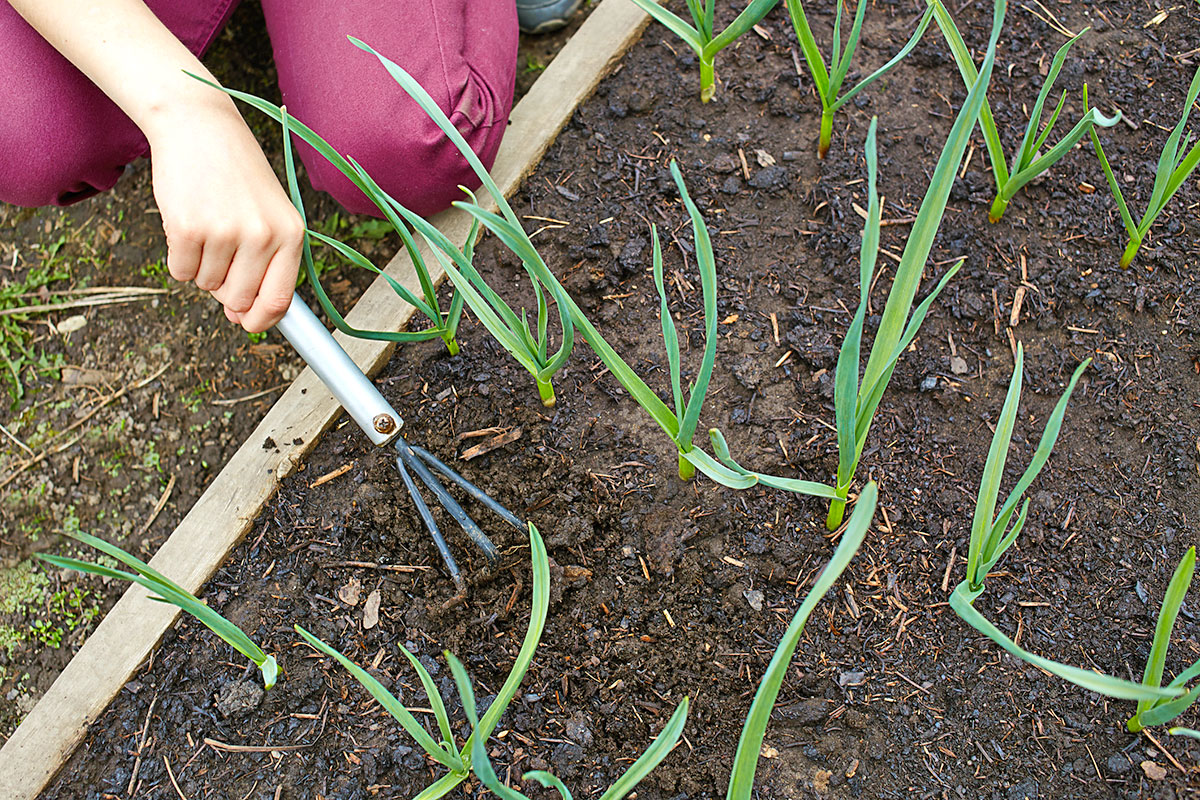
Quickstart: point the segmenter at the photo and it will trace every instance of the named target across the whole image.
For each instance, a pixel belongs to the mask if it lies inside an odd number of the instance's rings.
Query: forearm
[[[8,0],[15,10],[122,109],[153,142],[159,132],[170,126],[172,117],[184,109],[193,113],[201,108],[210,113],[237,114],[229,97],[185,75],[183,70],[212,79],[211,75],[200,62],[155,16],[141,0]]]

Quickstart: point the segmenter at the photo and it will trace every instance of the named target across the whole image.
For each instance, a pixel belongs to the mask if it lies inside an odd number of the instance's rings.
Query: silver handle
[[[276,326],[374,444],[383,446],[395,438],[404,422],[333,337],[298,294],[294,294],[289,309]]]

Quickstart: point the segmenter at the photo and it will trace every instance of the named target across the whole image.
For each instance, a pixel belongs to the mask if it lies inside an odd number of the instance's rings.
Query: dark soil
[[[1158,606],[1174,565],[1196,539],[1200,374],[1192,278],[1200,188],[1194,179],[1176,197],[1130,271],[1116,267],[1125,240],[1095,158],[1081,148],[1020,194],[998,225],[985,223],[992,185],[978,136],[942,227],[924,292],[954,259],[967,258],[898,368],[874,426],[859,476],[880,482],[881,512],[857,559],[808,624],[769,730],[759,781],[761,798],[1187,798],[1200,789],[1200,747],[1160,730],[1139,738],[1123,731],[1133,704],[1105,700],[1005,656],[951,613],[945,598],[961,576],[976,488],[1019,340],[1026,348],[1026,388],[1009,474],[1023,470],[1065,381],[1082,358],[1095,359],[1075,395],[1054,459],[1030,491],[1033,511],[1022,538],[993,575],[979,608],[1025,647],[1054,659],[1137,679],[1146,660]],[[575,117],[513,205],[544,230],[534,238],[585,310],[632,366],[667,390],[650,266],[648,222],[659,224],[687,365],[699,358],[702,312],[688,228],[666,166],[675,157],[715,236],[721,278],[721,347],[702,426],[721,426],[738,458],[759,470],[829,481],[836,465],[831,371],[858,289],[859,206],[866,206],[862,146],[870,115],[879,114],[880,185],[886,221],[914,215],[963,91],[940,36],[931,33],[901,69],[838,119],[828,160],[814,159],[818,107],[807,78],[796,76],[791,28],[780,9],[717,61],[724,81],[711,105],[698,103],[695,60],[656,26]],[[821,502],[765,489],[738,492],[676,478],[673,448],[582,344],[558,381],[558,406],[540,407],[531,379],[470,320],[457,358],[432,343],[403,348],[377,381],[407,419],[408,436],[449,460],[473,442],[462,434],[493,427],[522,430],[518,440],[458,467],[544,532],[553,562],[551,617],[532,668],[490,747],[501,776],[549,767],[583,796],[608,785],[647,744],[684,694],[693,700],[684,743],[639,789],[639,798],[722,797],[738,735],[758,680],[798,602],[831,551]],[[412,797],[437,774],[396,724],[342,670],[295,642],[298,622],[372,669],[412,707],[428,705],[396,643],[415,651],[453,698],[440,652],[449,648],[465,661],[484,700],[507,674],[529,616],[528,547],[522,536],[479,512],[505,559],[492,573],[461,534],[450,539],[474,585],[467,605],[440,614],[429,611],[454,592],[385,452],[374,452],[349,424],[328,434],[207,588],[206,599],[278,653],[287,675],[271,693],[237,702],[245,670],[229,649],[192,620],[181,621],[156,657],[96,724],[47,798],[126,796],[137,753],[142,757],[132,797],[173,797],[164,760],[187,797]],[[1195,68],[1200,9],[1180,4],[1157,23],[1154,8],[1120,0],[1099,5],[1049,4],[1066,27],[1091,26],[1060,78],[1073,119],[1084,80],[1101,109],[1122,108],[1132,123],[1104,134],[1136,208],[1148,197],[1152,168]],[[1010,153],[1049,60],[1064,39],[1022,5],[1011,6],[991,98]],[[882,2],[869,11],[862,70],[883,62],[906,38],[915,18]],[[512,256],[485,240],[478,263],[504,295],[530,301]],[[1200,656],[1194,599],[1181,614],[1167,670],[1172,675]],[[363,630],[363,604],[336,599],[353,580],[382,596],[379,626]],[[981,0],[954,10],[968,42],[982,42],[992,5]],[[881,267],[888,271],[909,229],[902,221],[884,228]],[[203,742],[291,749],[233,753]],[[349,561],[416,567],[411,573],[343,565]],[[810,10],[827,41],[828,2]],[[1027,288],[1017,325],[1009,327],[1013,296]],[[889,285],[881,279],[871,297],[877,314]]]

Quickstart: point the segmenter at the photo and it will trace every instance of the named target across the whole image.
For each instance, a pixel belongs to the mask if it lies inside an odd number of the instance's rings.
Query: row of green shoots
[[[1135,222],[1102,148],[1096,128],[1111,128],[1121,120],[1120,112],[1108,117],[1088,104],[1086,84],[1083,88],[1084,114],[1056,144],[1047,144],[1067,100],[1065,89],[1045,123],[1041,123],[1050,94],[1072,46],[1088,31],[1087,27],[1064,43],[1054,56],[1028,120],[1019,149],[1014,153],[1011,163],[1007,163],[994,116],[986,99],[978,118],[997,187],[989,212],[989,222],[999,221],[1018,190],[1048,170],[1089,134],[1119,210],[1129,241],[1119,264],[1128,268],[1153,223],[1174,194],[1200,165],[1200,141],[1189,149],[1189,139],[1181,141],[1191,109],[1200,91],[1200,67],[1195,74],[1184,104],[1182,116],[1171,133],[1157,163],[1151,196],[1144,215]],[[804,59],[821,104],[818,156],[824,158],[831,144],[834,114],[863,90],[893,70],[917,45],[934,19],[968,88],[975,84],[979,72],[970,51],[942,0],[927,0],[927,7],[908,41],[891,59],[844,92],[843,87],[859,44],[868,2],[859,1],[846,42],[842,41],[843,2],[837,2],[829,57],[824,56],[811,28],[801,0],[784,0]],[[721,33],[714,33],[715,0],[686,0],[692,24],[653,0],[631,0],[682,40],[699,57],[702,102],[710,101],[716,90],[714,63],[715,55],[758,24],[781,0],[754,0]]]

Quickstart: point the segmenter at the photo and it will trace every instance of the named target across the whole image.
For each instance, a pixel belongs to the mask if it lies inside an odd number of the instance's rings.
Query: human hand
[[[286,311],[294,291],[303,243],[304,223],[287,196],[254,137],[231,102],[220,99],[173,109],[146,132],[151,146],[153,188],[167,238],[169,272],[176,280],[193,282],[223,304],[226,316],[249,332],[263,332],[277,322]]]

